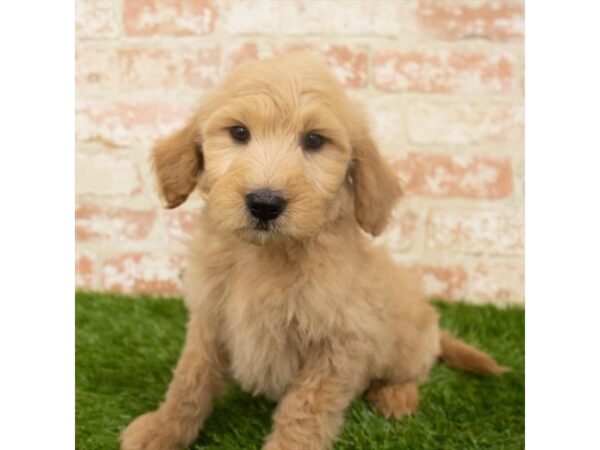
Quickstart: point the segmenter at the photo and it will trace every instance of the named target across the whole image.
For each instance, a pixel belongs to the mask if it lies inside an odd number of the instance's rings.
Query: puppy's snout
[[[278,193],[269,189],[261,189],[248,193],[246,196],[246,204],[251,214],[258,219],[265,222],[275,219],[283,212],[288,202]]]

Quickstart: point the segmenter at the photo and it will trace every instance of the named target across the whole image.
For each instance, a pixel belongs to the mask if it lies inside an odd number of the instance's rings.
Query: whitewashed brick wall
[[[364,101],[371,113],[373,129],[383,151],[405,183],[407,196],[395,212],[394,221],[382,239],[402,264],[420,266],[429,294],[451,300],[503,303],[522,302],[524,297],[524,70],[524,6],[522,1],[455,0],[341,1],[76,0],[76,190],[77,284],[79,288],[122,292],[177,293],[180,287],[179,276],[184,261],[181,242],[189,228],[194,209],[200,206],[197,198],[178,211],[161,210],[146,161],[153,141],[184,123],[197,99],[235,65],[252,58],[263,57],[296,48],[308,48],[320,53],[353,96]]]

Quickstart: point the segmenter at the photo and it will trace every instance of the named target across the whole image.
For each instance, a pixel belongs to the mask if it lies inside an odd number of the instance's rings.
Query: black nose
[[[286,200],[279,194],[269,189],[261,189],[248,193],[246,196],[246,204],[251,214],[260,220],[266,222],[277,218],[284,210],[287,204]]]

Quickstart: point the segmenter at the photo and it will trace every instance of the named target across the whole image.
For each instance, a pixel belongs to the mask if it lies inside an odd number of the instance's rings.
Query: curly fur
[[[164,403],[154,412],[139,417],[122,434],[122,450],[174,449],[193,442],[214,401],[232,377],[246,390],[279,401],[264,450],[321,450],[331,448],[342,423],[345,409],[356,396],[369,389],[367,397],[386,417],[400,418],[418,408],[418,383],[425,380],[438,357],[467,370],[498,374],[502,370],[490,357],[439,331],[437,314],[424,298],[417,274],[399,268],[384,249],[374,246],[365,232],[375,236],[383,231],[392,208],[401,193],[397,179],[376,148],[360,107],[348,99],[339,84],[321,63],[306,54],[293,54],[241,66],[205,99],[187,127],[157,144],[153,159],[162,196],[170,208],[181,204],[196,187],[207,200],[190,245],[184,295],[190,316],[186,343]],[[267,187],[283,193],[289,206],[268,231],[257,229],[244,204],[244,195],[251,190]],[[326,137],[326,146],[317,152],[303,151],[298,138],[307,131],[315,131]],[[227,129],[242,124],[250,130],[251,138],[247,144],[234,143]]]

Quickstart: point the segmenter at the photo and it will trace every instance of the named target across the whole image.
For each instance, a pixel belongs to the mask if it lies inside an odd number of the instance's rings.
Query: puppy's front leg
[[[351,402],[365,387],[361,368],[350,364],[348,360],[335,360],[336,356],[322,354],[306,364],[297,380],[291,385],[278,406],[274,415],[272,434],[268,437],[263,450],[325,450],[330,449],[342,425],[345,411]]]
[[[142,415],[132,422],[121,436],[121,450],[173,450],[190,444],[196,437],[203,422],[211,410],[214,399],[223,391],[226,385],[226,356],[219,352],[213,334],[206,330],[193,316],[188,324],[185,346],[174,373],[174,377],[169,387],[165,400],[158,410]]]

